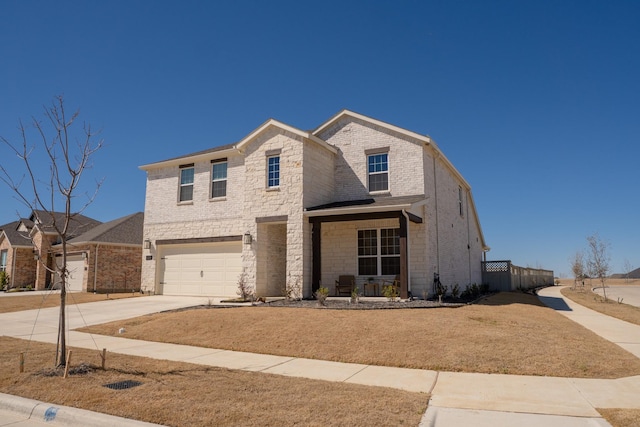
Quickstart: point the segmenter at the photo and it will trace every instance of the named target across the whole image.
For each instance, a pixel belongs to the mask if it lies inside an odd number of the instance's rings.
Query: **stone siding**
[[[423,181],[422,142],[371,124],[354,119],[343,119],[322,133],[320,137],[338,148],[340,152],[336,159],[335,174],[335,190],[334,201],[364,199],[372,196],[368,190],[368,170],[366,150],[384,148],[388,147],[389,177],[389,195],[396,196],[418,195],[424,193]]]

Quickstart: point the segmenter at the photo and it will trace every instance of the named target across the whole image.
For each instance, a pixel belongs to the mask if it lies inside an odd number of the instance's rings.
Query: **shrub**
[[[383,286],[382,291],[383,295],[391,302],[395,301],[398,296],[398,292],[396,287],[392,285],[387,285]]]
[[[320,287],[314,294],[318,302],[319,307],[320,306],[325,306],[325,303],[327,298],[329,294],[329,289],[325,287]]]
[[[453,298],[457,300],[460,294],[460,289],[458,284],[457,283],[452,287],[451,292],[452,299]]]
[[[241,298],[242,300],[247,301],[252,300],[254,296],[253,288],[247,283],[246,277],[246,273],[240,273],[238,280],[238,288],[237,293]]]
[[[302,300],[302,286],[299,276],[294,277],[290,277],[283,289],[283,294],[287,300]]]
[[[0,271],[0,290],[7,290],[7,289],[9,282],[9,275],[5,272],[7,271]]]

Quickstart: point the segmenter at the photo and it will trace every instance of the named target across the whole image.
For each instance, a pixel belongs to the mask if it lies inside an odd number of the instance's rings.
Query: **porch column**
[[[312,293],[314,294],[320,288],[321,274],[321,221],[317,220],[312,220]]]
[[[408,299],[408,249],[407,245],[408,241],[407,237],[408,235],[408,225],[406,217],[401,212],[399,217],[400,251],[400,298],[404,299]]]

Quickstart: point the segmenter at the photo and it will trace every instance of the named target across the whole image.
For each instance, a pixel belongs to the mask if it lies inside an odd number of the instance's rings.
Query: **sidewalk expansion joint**
[[[361,369],[354,373],[350,376],[344,379],[342,382],[346,382],[355,376],[362,372],[366,369],[370,367],[372,365],[366,365]]]
[[[289,359],[272,365],[256,371],[257,372],[262,372],[275,367],[280,366],[298,359],[300,358],[298,358],[293,357]]]

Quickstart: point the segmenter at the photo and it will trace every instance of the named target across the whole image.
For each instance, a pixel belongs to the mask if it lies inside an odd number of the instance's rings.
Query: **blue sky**
[[[586,246],[586,236],[596,233],[609,242],[613,270],[620,273],[625,259],[640,268],[640,208],[638,162],[640,155],[640,1],[348,1],[107,1],[0,1],[0,135],[17,142],[17,119],[42,118],[42,108],[58,94],[64,95],[68,110],[81,109],[81,119],[101,129],[106,146],[94,157],[94,164],[84,183],[104,177],[104,186],[85,214],[105,222],[144,209],[145,173],[137,169],[140,165],[240,140],[270,117],[302,129],[313,129],[343,107],[432,137],[471,185],[491,259],[511,259],[516,265],[542,267],[569,275],[568,257]],[[0,224],[16,220],[16,213],[29,214],[6,186],[0,185]],[[2,145],[0,162],[13,171],[18,165]]]

